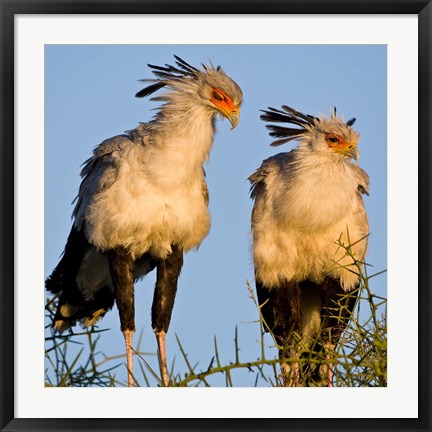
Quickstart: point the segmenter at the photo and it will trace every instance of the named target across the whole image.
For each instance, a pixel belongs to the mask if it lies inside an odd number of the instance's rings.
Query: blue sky
[[[144,86],[137,80],[152,77],[146,63],[159,64],[172,63],[174,53],[196,66],[209,60],[220,66],[242,87],[244,98],[239,126],[231,131],[229,121],[220,121],[209,162],[205,167],[210,195],[211,231],[197,252],[193,251],[186,256],[167,340],[169,363],[176,355],[176,371],[187,371],[178,349],[175,334],[179,336],[192,364],[199,362],[198,369],[206,369],[214,354],[213,339],[216,334],[222,364],[235,360],[234,333],[238,326],[240,361],[252,361],[260,356],[258,314],[246,288],[246,279],[253,285],[253,268],[251,256],[250,215],[252,206],[247,179],[266,157],[295,147],[295,142],[276,148],[269,147],[271,140],[259,116],[259,110],[284,104],[310,114],[327,113],[334,105],[346,118],[357,117],[355,128],[360,134],[360,164],[371,176],[371,195],[365,198],[371,229],[367,262],[373,265],[371,272],[384,270],[387,266],[387,57],[386,46],[382,45],[47,45],[45,49],[45,276],[49,275],[57,263],[71,226],[72,202],[78,192],[80,166],[90,155],[94,147],[105,139],[124,132],[151,118],[157,102],[135,98],[134,94]],[[143,329],[142,350],[154,353],[157,345],[149,322],[155,275],[151,274],[135,286],[137,335]],[[117,310],[113,309],[101,322],[101,328],[111,328],[110,332],[102,337],[99,348],[108,355],[123,354],[124,347]],[[254,376],[243,371],[233,375],[234,386],[254,385]],[[371,280],[371,287],[377,294],[386,295],[386,275]],[[224,379],[215,376],[212,385],[224,385]],[[146,359],[156,368],[155,358],[151,356]],[[277,356],[276,350],[269,348],[269,356]]]

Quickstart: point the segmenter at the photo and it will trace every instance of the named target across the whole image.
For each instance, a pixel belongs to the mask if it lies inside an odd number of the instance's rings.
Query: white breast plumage
[[[164,168],[170,175],[163,173],[153,173],[147,166],[146,170],[140,169],[139,165],[145,156],[145,148],[136,144],[132,144],[122,151],[122,162],[117,174],[115,182],[108,188],[102,190],[88,207],[85,217],[88,240],[101,251],[118,246],[125,246],[135,258],[148,251],[156,258],[165,258],[171,251],[171,244],[177,244],[183,247],[186,251],[198,246],[209,231],[210,219],[205,196],[203,192],[204,179],[202,168],[189,172],[187,179],[182,178],[182,170],[169,170],[169,163],[164,164]]]
[[[257,196],[254,212],[253,248],[256,274],[262,281],[270,286],[275,286],[282,278],[300,280],[309,279],[320,283],[329,274],[340,279],[343,287],[348,291],[358,283],[358,276],[348,269],[342,268],[352,266],[352,258],[346,256],[346,250],[338,245],[338,241],[347,246],[356,243],[352,249],[359,259],[363,257],[366,249],[366,239],[362,239],[367,233],[368,227],[358,223],[357,219],[360,203],[356,195],[357,181],[355,174],[346,165],[332,166],[330,170],[323,170],[319,160],[312,161],[310,167],[317,166],[321,168],[314,172],[312,168],[296,170],[292,163],[293,154],[282,154],[274,157],[275,161],[270,161],[266,164],[268,171],[266,175],[267,193]],[[291,170],[292,174],[288,175],[287,170]]]
[[[289,185],[285,184],[287,179],[283,177],[275,177],[272,189],[278,192],[273,201],[274,216],[284,225],[309,232],[324,230],[340,220],[353,210],[356,204],[355,193],[357,185],[354,177],[341,165],[329,170],[311,169],[297,171],[295,176],[289,178]],[[342,184],[340,178],[344,179]]]

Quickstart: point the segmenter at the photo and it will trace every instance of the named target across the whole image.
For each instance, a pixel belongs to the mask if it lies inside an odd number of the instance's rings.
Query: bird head
[[[200,87],[202,91],[201,96],[202,100],[206,101],[210,109],[216,109],[221,115],[225,117],[231,122],[232,128],[236,127],[239,121],[240,115],[240,109],[242,102],[242,92],[239,86],[222,70],[220,66],[216,68],[212,67],[204,66],[205,73],[203,76],[205,84]]]
[[[338,118],[336,108],[333,109],[329,117],[323,116],[317,117],[303,114],[289,107],[284,105],[281,110],[270,108],[264,111],[265,114],[261,115],[261,119],[265,121],[280,123],[288,123],[298,127],[289,127],[279,126],[271,124],[266,126],[270,131],[270,136],[279,138],[270,145],[277,146],[296,139],[299,140],[300,147],[307,148],[316,152],[341,160],[348,158],[353,158],[357,163],[359,156],[359,152],[357,146],[360,136],[352,127],[357,119],[353,118],[345,122],[342,116]]]
[[[307,145],[310,145],[314,150],[326,152],[332,155],[339,155],[343,158],[352,158],[357,162],[359,158],[359,153],[357,145],[360,137],[358,133],[351,127],[354,123],[356,119],[352,119],[347,122],[341,117],[337,117],[336,107],[328,117],[324,116],[314,120],[313,124],[308,129],[310,130],[305,135],[302,141]]]
[[[187,109],[187,105],[192,104],[199,104],[207,108],[211,118],[218,114],[228,119],[234,129],[238,124],[240,116],[240,107],[242,103],[243,96],[240,87],[224,72],[220,66],[214,67],[211,63],[208,65],[203,64],[203,69],[196,68],[187,63],[178,56],[174,56],[176,66],[172,66],[167,64],[164,66],[148,65],[157,78],[140,80],[153,83],[137,93],[135,97],[145,97],[166,86],[170,91],[163,95],[157,97],[153,97],[152,100],[157,100],[183,107]]]

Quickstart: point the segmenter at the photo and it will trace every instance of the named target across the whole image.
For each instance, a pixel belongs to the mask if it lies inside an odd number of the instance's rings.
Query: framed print
[[[1,374],[1,430],[383,430],[430,430],[430,305],[430,221],[431,6],[429,1],[361,3],[357,2],[210,3],[188,2],[2,2],[1,275],[2,279]],[[345,264],[327,268],[325,280],[313,270],[328,250],[318,241],[293,263],[281,255],[289,241],[286,230],[269,237],[270,225],[262,228],[259,221],[278,217],[296,233],[296,247],[313,238],[307,233],[318,219],[307,219],[309,214],[332,215],[341,207],[346,214],[347,233],[336,241],[341,260],[352,257],[359,273],[347,271]],[[358,302],[339,310],[351,309],[349,325],[319,317],[333,330],[320,333],[313,329],[316,310],[324,311],[327,289],[344,294],[361,285]],[[273,271],[286,275],[290,297],[298,286],[302,307],[278,299],[271,284]],[[132,309],[123,305],[117,284],[131,264],[128,286],[136,301]],[[94,260],[109,282],[86,279],[84,260]],[[284,327],[299,325],[301,339],[286,345]],[[78,293],[57,288],[73,270]],[[116,220],[128,246],[123,250],[109,228]],[[165,194],[163,199],[134,200],[145,189]],[[145,231],[151,214],[159,221],[161,212],[166,227]],[[162,280],[170,280],[178,289],[168,302]],[[134,243],[126,232],[129,225],[149,243]],[[320,210],[303,204],[297,214],[295,201],[306,203],[313,192]],[[141,154],[129,144],[138,140],[152,150]],[[317,304],[310,314],[304,302],[306,289],[311,300]],[[304,186],[320,170],[322,182]],[[299,158],[308,150],[320,163]],[[331,169],[322,161],[326,150],[331,156]],[[290,321],[282,326],[278,313],[285,317],[290,309]],[[103,202],[114,183],[118,192]],[[330,358],[327,347],[342,347]],[[158,142],[175,131],[176,139]],[[360,239],[350,241],[353,231]]]

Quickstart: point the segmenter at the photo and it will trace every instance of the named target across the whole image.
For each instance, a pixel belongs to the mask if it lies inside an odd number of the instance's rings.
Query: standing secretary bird
[[[362,196],[369,188],[369,177],[353,160],[358,161],[359,153],[358,148],[359,134],[352,129],[355,119],[346,122],[333,111],[329,118],[305,115],[283,105],[281,110],[270,108],[260,117],[266,122],[287,124],[287,126],[267,125],[271,136],[278,139],[271,144],[276,146],[298,139],[299,146],[287,153],[280,153],[264,161],[261,166],[249,179],[252,185],[250,194],[254,200],[252,217],[253,253],[257,294],[265,331],[271,331],[279,348],[283,383],[287,386],[333,385],[332,366],[317,367],[292,360],[308,355],[324,352],[329,363],[329,354],[336,346],[353,310],[360,282],[359,273],[366,251],[369,228]]]
[[[152,83],[137,93],[136,97],[146,97],[165,87],[167,92],[152,99],[163,102],[153,120],[121,135],[106,140],[96,147],[92,157],[86,161],[81,174],[83,178],[73,213],[75,219],[62,258],[50,277],[46,281],[46,288],[59,296],[53,327],[61,332],[79,322],[86,326],[94,325],[116,303],[119,311],[121,328],[125,338],[129,386],[133,386],[132,338],[135,330],[134,313],[134,282],[156,267],[157,277],[152,308],[152,326],[157,338],[162,384],[168,386],[165,336],[168,330],[184,253],[198,247],[209,231],[210,221],[208,206],[208,194],[203,163],[207,161],[214,137],[216,117],[220,114],[228,119],[234,129],[239,121],[239,109],[242,102],[242,90],[219,66],[203,65],[203,69],[197,69],[175,55],[175,66],[149,66],[156,78],[143,80]]]

